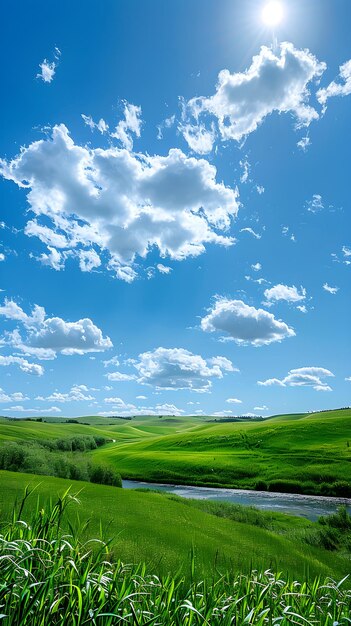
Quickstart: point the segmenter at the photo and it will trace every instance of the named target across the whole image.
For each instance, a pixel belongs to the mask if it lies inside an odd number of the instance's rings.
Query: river
[[[128,489],[147,488],[162,491],[186,498],[203,499],[208,499],[218,501],[224,501],[249,506],[254,506],[261,509],[289,514],[304,517],[313,521],[317,520],[319,516],[334,513],[340,504],[345,504],[351,514],[351,499],[303,495],[283,493],[277,493],[221,488],[203,487],[152,483],[137,481],[123,480],[123,488]]]

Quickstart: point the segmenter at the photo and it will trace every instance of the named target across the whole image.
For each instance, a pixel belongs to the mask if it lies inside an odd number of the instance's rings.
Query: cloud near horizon
[[[39,359],[55,359],[57,354],[70,355],[76,354],[81,355],[93,352],[101,352],[113,347],[112,342],[108,336],[104,337],[102,332],[88,317],[72,322],[67,322],[59,317],[47,317],[45,309],[37,305],[34,306],[31,315],[26,314],[23,309],[12,300],[5,298],[4,303],[0,308],[0,315],[11,321],[20,322],[24,328],[24,336],[17,327],[13,331],[5,332],[2,344]],[[25,366],[28,370],[35,368],[33,365],[16,360],[11,363],[17,363],[22,370]],[[17,359],[15,357],[2,357],[7,358]]]
[[[304,367],[293,369],[288,372],[287,376],[282,379],[273,378],[262,381],[258,381],[257,384],[261,386],[274,386],[274,385],[282,387],[311,387],[317,391],[332,391],[332,389],[323,379],[327,377],[334,377],[334,375],[329,369],[318,367],[311,367]]]

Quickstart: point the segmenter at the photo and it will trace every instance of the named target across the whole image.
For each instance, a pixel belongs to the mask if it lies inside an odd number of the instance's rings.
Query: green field
[[[320,616],[325,625],[345,622],[351,600],[349,590],[330,581],[343,579],[350,571],[351,537],[351,518],[341,512],[334,524],[313,523],[305,519],[226,503],[183,499],[169,494],[142,490],[126,490],[116,487],[55,477],[48,474],[67,470],[62,458],[74,459],[76,464],[111,467],[125,478],[238,487],[267,487],[316,492],[323,489],[346,489],[350,483],[351,457],[349,443],[351,410],[340,410],[320,414],[275,416],[264,421],[224,422],[202,417],[140,417],[127,420],[88,416],[69,424],[66,419],[30,420],[10,420],[0,417],[0,451],[30,452],[32,463],[38,459],[34,474],[0,470],[0,553],[4,584],[0,587],[0,602],[7,613],[4,623],[13,626],[60,624],[63,618],[77,624],[90,623],[91,611],[102,625],[113,626],[117,614],[127,624],[169,623],[168,616],[174,614],[173,625],[252,623],[265,624],[267,614],[283,623],[317,623]],[[68,488],[80,500],[71,505],[56,528],[51,506]],[[88,440],[88,436],[105,437],[98,448],[64,447]],[[33,490],[19,516],[26,524],[11,523],[14,511],[19,513],[21,500],[27,486]],[[101,539],[109,543],[101,553]]]
[[[83,417],[74,424],[52,418],[50,422],[18,421],[0,420],[0,441],[25,441],[83,435],[102,435],[111,439],[111,443],[91,453],[92,461],[109,464],[125,478],[186,484],[237,487],[246,489],[267,488],[271,490],[345,496],[351,496],[351,409],[344,409],[312,414],[288,415],[276,416],[263,421],[229,422],[214,422],[212,418],[182,417],[138,417],[128,420],[94,417]]]
[[[94,452],[95,457],[110,463],[125,477],[153,481],[236,487],[253,489],[263,482],[268,485],[277,481],[285,481],[286,485],[275,490],[335,495],[348,495],[346,483],[351,483],[351,450],[349,442],[351,438],[351,409],[337,411],[296,416],[278,416],[262,422],[234,423],[197,423],[193,419],[191,428],[185,430],[182,422],[174,426],[173,432],[166,431],[161,434],[138,432],[128,436],[124,426],[116,433],[116,442]]]
[[[300,540],[308,533],[312,531],[316,525],[305,520],[280,514],[258,513],[260,520],[267,528],[259,527],[255,518],[239,522],[217,516],[204,510],[204,504],[155,493],[148,493],[45,477],[0,471],[0,513],[2,522],[10,519],[14,502],[20,500],[27,485],[37,488],[27,502],[22,517],[28,517],[35,510],[40,498],[40,507],[50,500],[54,500],[72,484],[72,493],[79,493],[80,505],[72,509],[70,518],[73,524],[78,513],[81,523],[90,520],[85,537],[103,537],[112,541],[113,557],[128,563],[145,562],[151,570],[159,574],[178,571],[190,576],[191,554],[195,556],[195,569],[198,577],[226,571],[248,573],[252,568],[266,570],[281,571],[300,578],[322,574],[340,577],[346,574],[349,568],[349,559],[339,554],[309,545]]]

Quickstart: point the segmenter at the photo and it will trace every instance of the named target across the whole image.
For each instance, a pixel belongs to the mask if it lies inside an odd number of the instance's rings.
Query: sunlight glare
[[[266,4],[263,8],[262,13],[262,19],[264,23],[268,26],[276,26],[282,21],[283,17],[283,8],[281,3],[277,0],[272,0]]]

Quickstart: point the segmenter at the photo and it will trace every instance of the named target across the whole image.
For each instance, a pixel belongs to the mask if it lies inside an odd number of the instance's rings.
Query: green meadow
[[[159,575],[178,572],[189,577],[193,556],[196,575],[199,579],[228,571],[248,573],[253,569],[280,571],[302,579],[317,575],[341,577],[347,574],[350,562],[345,555],[308,544],[302,539],[314,531],[316,524],[303,519],[281,514],[261,513],[254,510],[243,518],[240,514],[241,507],[223,507],[227,513],[213,509],[207,504],[186,500],[165,494],[143,492],[56,478],[0,471],[0,509],[2,522],[11,519],[14,503],[20,501],[27,486],[35,490],[27,500],[22,517],[27,518],[71,487],[71,494],[77,494],[80,504],[71,509],[69,517],[71,524],[78,526],[88,523],[85,533],[85,538],[100,537],[112,542],[110,548],[115,558],[125,563],[145,563],[149,569]]]
[[[174,418],[172,427],[172,420],[168,418],[165,430],[160,433],[151,425],[146,432],[141,421],[132,433],[133,427],[125,426],[115,430],[116,442],[93,452],[95,458],[110,463],[125,478],[199,485],[236,487],[246,489],[268,489],[280,491],[328,495],[351,496],[351,409],[312,414],[274,417],[263,421],[252,421],[233,423],[189,420],[188,427],[184,425],[184,418]]]
[[[345,509],[320,522],[228,503],[185,499],[146,489],[128,490],[118,487],[120,477],[154,481],[344,495],[349,495],[351,457],[349,445],[351,413],[349,409],[316,414],[276,416],[263,421],[216,421],[209,417],[137,417],[130,420],[89,416],[73,420],[51,418],[15,420],[0,418],[0,462],[7,468],[0,470],[0,566],[3,574],[0,590],[0,617],[7,626],[42,624],[128,624],[233,624],[304,623],[345,624],[351,603],[348,583],[338,583],[350,572],[351,520]]]
[[[90,452],[92,462],[109,465],[124,478],[172,483],[230,487],[335,496],[351,497],[351,409],[342,409],[312,414],[288,415],[277,416],[261,421],[250,420],[237,422],[215,421],[209,417],[136,417],[130,420],[89,416],[80,418],[74,423],[54,418],[42,422],[0,419],[0,441],[38,441],[45,439],[80,436],[102,436],[110,439],[110,443]]]

